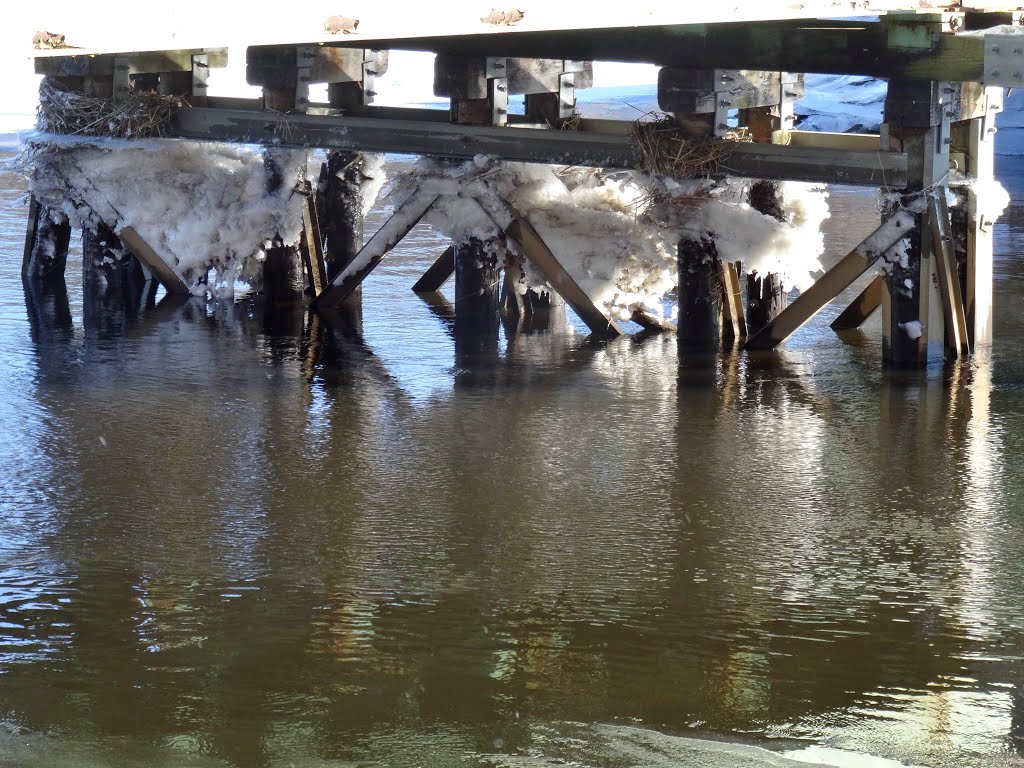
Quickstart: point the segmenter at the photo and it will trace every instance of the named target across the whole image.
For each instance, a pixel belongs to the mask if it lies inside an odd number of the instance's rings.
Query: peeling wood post
[[[784,289],[779,275],[772,273],[762,275],[752,272],[747,274],[746,288],[747,292],[746,319],[748,329],[754,334],[776,317],[787,305],[787,295]],[[762,180],[754,183],[748,193],[748,201],[752,208],[779,221],[785,220],[778,183]]]
[[[709,237],[681,239],[678,246],[679,289],[678,300],[678,344],[681,351],[713,351],[720,348],[722,340],[723,314],[723,287],[721,281],[721,264],[714,241]]]
[[[935,257],[927,227],[927,213],[915,214],[916,226],[909,236],[910,244],[905,266],[898,261],[892,262],[883,303],[883,356],[887,365],[899,367],[920,367],[944,357],[944,324]],[[904,193],[915,194],[934,187],[935,193],[944,195],[949,159],[949,103],[952,90],[945,83],[914,81],[891,81],[885,105],[885,128],[889,148],[905,152],[908,157],[908,183]]]
[[[23,278],[28,276],[32,257],[32,253],[35,246],[38,226],[42,207],[34,195],[30,196],[25,239],[21,274]]]
[[[531,332],[552,331],[565,326],[566,318],[565,312],[566,302],[558,293],[530,288],[522,297],[524,312],[524,332]]]
[[[59,210],[39,205],[35,218],[35,227],[30,226],[32,238],[31,244],[26,240],[27,265],[23,259],[23,274],[30,279],[47,280],[59,278],[63,280],[70,241],[71,227],[67,216]]]
[[[322,163],[313,208],[316,212],[324,245],[323,254],[328,281],[333,280],[351,261],[363,246],[364,223],[362,194],[366,156],[361,152],[327,151],[326,160]],[[362,329],[362,289],[357,285],[350,295],[335,309],[343,314],[345,322],[352,328]],[[358,83],[331,83],[332,104],[343,96],[361,104],[363,99],[362,86]],[[350,86],[347,91],[341,86]]]
[[[454,246],[456,330],[457,335],[468,333],[497,334],[499,323],[499,302],[501,275],[499,252],[505,249],[498,239],[483,240],[471,236]]]

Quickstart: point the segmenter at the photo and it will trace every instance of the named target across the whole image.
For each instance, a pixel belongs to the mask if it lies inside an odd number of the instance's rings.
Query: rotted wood
[[[723,335],[723,299],[722,266],[714,240],[709,237],[681,239],[678,246],[679,287],[678,292],[678,340],[680,349],[690,351],[710,351],[720,348]]]
[[[830,327],[835,331],[850,330],[858,329],[876,311],[881,307],[883,300],[883,293],[885,289],[885,281],[881,275],[875,277],[871,281],[852,303],[831,323]]]
[[[115,310],[105,319],[118,327],[125,314],[132,316],[137,314],[143,306],[142,298],[147,292],[147,277],[139,261],[112,230],[103,223],[92,229],[85,229],[82,234],[82,279],[85,304],[84,313],[90,325],[103,322],[104,311]]]
[[[500,310],[503,317],[517,321],[522,319],[527,311],[523,295],[519,292],[519,286],[524,280],[521,256],[513,256],[508,253],[502,280],[502,290],[500,300]]]
[[[40,216],[42,211],[42,207],[35,196],[31,194],[29,202],[29,209],[27,219],[26,235],[25,239],[21,274],[23,278],[28,276],[33,250],[35,246],[36,238]]]
[[[278,233],[270,240],[270,246],[265,248],[265,258],[263,268],[263,295],[272,303],[289,304],[301,301],[305,292],[305,277],[301,255],[297,246],[285,244]]]
[[[423,217],[439,196],[435,193],[417,190],[366,243],[357,254],[331,281],[328,287],[315,302],[315,306],[326,308],[339,306],[363,281]]]
[[[630,317],[631,321],[641,326],[644,330],[652,333],[675,332],[677,329],[676,325],[672,323],[668,320],[653,313],[641,308],[637,308],[632,313]]]
[[[966,319],[953,245],[953,237],[949,212],[944,196],[932,195],[929,202],[928,214],[930,233],[932,240],[933,256],[936,260],[940,292],[942,298],[946,332],[946,347],[951,356],[955,358],[970,351]]]
[[[482,240],[473,236],[456,244],[454,248],[456,329],[462,331],[475,331],[497,333],[499,322],[499,306],[501,275],[499,252],[504,247],[494,240]]]
[[[36,51],[34,60],[35,73],[41,75],[64,76],[112,76],[116,59],[123,59],[128,68],[126,75],[192,71],[194,55],[207,55],[209,67],[224,68],[228,61],[228,48],[195,48],[177,50],[100,54],[95,53],[64,55],[54,52],[49,56]]]
[[[428,293],[437,291],[451,278],[455,271],[455,246],[449,246],[427,270],[414,285],[412,289],[414,293]]]
[[[752,332],[756,332],[777,317],[785,307],[787,302],[787,295],[780,276],[774,273],[759,274],[755,271],[747,274],[746,287],[747,296],[746,307],[746,318],[747,326]],[[753,209],[778,221],[784,221],[785,217],[778,183],[765,180],[760,180],[752,184],[748,192],[747,201]]]
[[[901,209],[888,219],[877,229],[798,297],[772,321],[748,338],[745,349],[773,349],[818,313],[831,301],[875,264],[882,255],[916,227],[915,215]]]
[[[63,280],[70,241],[71,227],[67,216],[61,211],[36,203],[36,210],[32,211],[30,205],[29,222],[23,261],[23,275],[31,279],[46,280],[59,278]]]

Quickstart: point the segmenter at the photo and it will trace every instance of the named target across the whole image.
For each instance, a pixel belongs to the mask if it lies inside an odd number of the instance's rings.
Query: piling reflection
[[[64,296],[29,294],[39,425],[18,437],[32,455],[38,496],[4,500],[7,507],[32,509],[26,535],[7,548],[0,574],[0,707],[20,729],[92,745],[84,763],[136,759],[253,766],[375,760],[397,765],[443,757],[455,765],[498,764],[526,754],[599,763],[610,735],[579,734],[567,723],[623,723],[668,732],[804,738],[942,766],[1021,744],[1021,535],[1014,451],[1001,424],[1013,414],[982,358],[952,369],[949,381],[908,382],[849,360],[851,350],[681,356],[671,335],[597,343],[575,334],[504,327],[503,336],[460,340],[442,304],[428,320],[450,353],[430,374],[447,385],[421,393],[406,361],[367,330],[301,308],[270,318],[261,300],[164,302],[77,335]],[[54,365],[81,356],[89,365]]]

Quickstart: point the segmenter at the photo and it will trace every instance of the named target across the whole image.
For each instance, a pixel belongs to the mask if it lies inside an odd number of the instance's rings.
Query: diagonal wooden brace
[[[455,269],[455,251],[454,246],[449,246],[412,287],[414,293],[428,293],[437,291],[453,276]]]
[[[962,297],[953,248],[953,240],[950,216],[944,194],[934,194],[930,196],[928,215],[933,247],[933,253],[936,263],[946,331],[946,346],[955,358],[970,351],[965,309]]]
[[[909,211],[900,210],[886,221],[808,289],[802,293],[772,321],[750,338],[745,345],[746,349],[773,349],[808,321],[873,265],[880,257],[914,228],[916,219]]]
[[[320,296],[313,302],[313,306],[320,308],[330,308],[339,306],[423,217],[439,197],[436,193],[418,189],[366,243],[350,262],[339,272]]]

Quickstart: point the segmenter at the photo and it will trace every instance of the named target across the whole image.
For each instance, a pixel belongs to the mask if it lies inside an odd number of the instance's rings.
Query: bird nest
[[[123,99],[102,98],[61,90],[44,79],[40,87],[38,122],[40,129],[58,134],[136,138],[160,137],[165,135],[176,111],[184,106],[184,101],[178,97],[162,95],[152,91],[130,89]]]
[[[674,118],[666,116],[660,120],[634,122],[630,135],[637,157],[637,169],[643,172],[681,178],[707,178],[719,172],[722,164],[733,154],[737,143],[751,140],[744,130],[732,131],[723,138],[695,138],[685,135]]]

